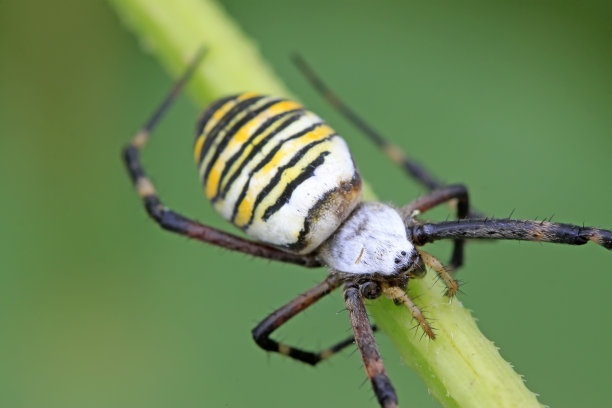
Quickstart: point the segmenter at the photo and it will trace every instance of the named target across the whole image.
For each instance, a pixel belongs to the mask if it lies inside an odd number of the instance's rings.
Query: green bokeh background
[[[0,203],[0,407],[247,407],[376,406],[357,354],[348,351],[315,369],[260,351],[250,338],[250,329],[269,312],[322,278],[325,273],[250,258],[165,233],[148,221],[119,161],[119,150],[167,91],[172,79],[146,54],[104,1],[66,0],[62,2],[0,2]],[[612,156],[612,12],[609,2],[492,2],[312,1],[306,2],[229,0],[223,2],[291,89],[346,137],[362,172],[382,199],[399,205],[423,192],[317,96],[288,60],[293,50],[305,55],[334,88],[381,131],[447,182],[466,182],[477,207],[493,215],[527,218],[555,216],[554,220],[612,228],[610,167]],[[469,245],[460,278],[467,281],[461,301],[474,312],[481,328],[546,404],[556,407],[608,407],[611,356],[610,299],[612,254],[592,244],[579,248],[541,244],[508,242]],[[143,159],[167,204],[216,227],[232,229],[215,214],[201,192],[191,154],[194,122],[201,108],[182,98],[161,126]],[[349,333],[349,323],[337,293],[278,332],[278,338],[307,347],[325,346]],[[416,375],[399,360],[398,353],[382,333],[379,344],[403,406],[438,407]],[[446,258],[447,244],[430,250]],[[431,216],[445,219],[444,208]]]

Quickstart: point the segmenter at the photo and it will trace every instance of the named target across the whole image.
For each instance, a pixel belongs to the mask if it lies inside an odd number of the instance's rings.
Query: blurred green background
[[[172,80],[143,50],[104,1],[0,2],[0,203],[0,407],[306,407],[317,406],[362,407],[376,406],[357,354],[348,351],[315,369],[257,349],[249,332],[266,314],[324,277],[325,273],[254,259],[162,232],[146,217],[119,160],[119,151],[169,88]],[[289,61],[290,52],[299,51],[344,98],[386,135],[447,182],[466,182],[478,208],[492,215],[527,218],[556,216],[554,220],[612,228],[610,168],[612,156],[612,9],[609,2],[492,2],[312,1],[305,2],[229,0],[223,3],[293,91],[346,137],[363,174],[383,200],[399,205],[423,192],[317,96]],[[475,312],[479,325],[545,403],[555,407],[608,407],[612,334],[609,322],[612,254],[593,244],[578,248],[542,244],[507,242],[469,245],[460,278],[467,281],[461,301]],[[143,159],[167,204],[214,226],[230,229],[203,198],[191,154],[194,123],[200,109],[184,96],[161,126]],[[337,293],[280,330],[276,337],[305,347],[327,346],[347,334],[350,326]],[[403,365],[384,333],[377,338],[403,406],[438,407],[416,375]],[[430,250],[446,259],[447,244]],[[445,219],[445,209],[432,216]]]

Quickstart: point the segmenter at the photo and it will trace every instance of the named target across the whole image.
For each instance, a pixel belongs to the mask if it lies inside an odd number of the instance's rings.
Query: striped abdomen
[[[207,196],[222,215],[254,238],[291,251],[305,253],[312,251],[334,232],[361,199],[361,179],[344,140],[339,136],[317,116],[296,102],[253,93],[245,93],[219,100],[206,109],[198,125],[195,144],[195,158]]]

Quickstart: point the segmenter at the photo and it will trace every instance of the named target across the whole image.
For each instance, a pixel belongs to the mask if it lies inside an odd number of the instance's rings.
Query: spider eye
[[[380,286],[378,283],[374,282],[366,282],[359,287],[362,296],[368,299],[375,299],[379,297],[380,297],[382,291]]]

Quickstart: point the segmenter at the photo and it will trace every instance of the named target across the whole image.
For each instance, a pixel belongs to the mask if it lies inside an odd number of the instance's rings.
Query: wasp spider
[[[447,287],[446,295],[452,297],[458,290],[458,284],[439,261],[419,248],[425,244],[444,239],[455,240],[449,271],[462,265],[464,239],[502,239],[550,242],[581,245],[590,241],[612,250],[612,231],[551,222],[485,218],[470,208],[467,189],[462,185],[442,185],[423,168],[387,142],[337,98],[314,74],[302,59],[295,61],[313,84],[328,100],[372,139],[388,156],[428,189],[429,193],[398,209],[382,203],[362,201],[361,177],[344,140],[316,115],[295,101],[254,93],[244,93],[223,98],[213,103],[204,111],[197,127],[194,155],[206,195],[220,214],[257,241],[252,241],[209,227],[171,210],[163,205],[140,162],[139,153],[153,129],[193,72],[203,52],[189,67],[157,110],[124,150],[124,158],[128,171],[148,213],[162,228],[205,242],[260,257],[312,267],[327,266],[330,273],[325,280],[275,311],[252,330],[253,338],[260,347],[314,366],[355,341],[361,355],[366,372],[380,405],[384,407],[397,407],[397,397],[382,362],[365,309],[363,298],[374,299],[383,295],[408,308],[424,332],[433,340],[435,334],[420,310],[405,292],[409,281],[424,276],[426,263],[440,276]],[[294,316],[340,286],[349,312],[354,336],[322,352],[307,351],[277,342],[270,337],[275,330]],[[427,223],[417,220],[415,216],[450,200],[456,201],[457,221]]]

